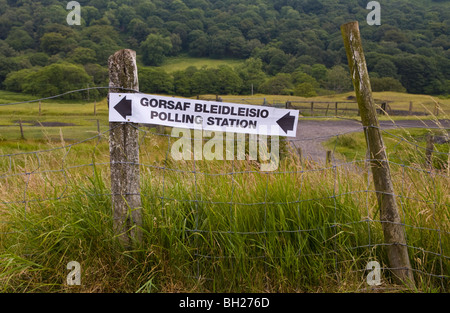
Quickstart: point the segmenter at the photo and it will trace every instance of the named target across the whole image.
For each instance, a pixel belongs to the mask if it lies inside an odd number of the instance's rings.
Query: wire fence
[[[207,149],[214,150],[211,136],[196,137],[192,131],[191,146],[185,147],[188,157],[180,160],[175,157],[174,146],[183,137],[171,128],[151,128],[147,125],[134,125],[139,131],[141,195],[148,233],[153,241],[159,231],[172,240],[169,245],[181,242],[185,252],[173,253],[172,263],[179,264],[181,256],[190,260],[188,269],[183,265],[182,275],[197,280],[212,291],[220,285],[237,286],[246,282],[259,282],[264,290],[301,290],[305,286],[328,284],[363,292],[369,288],[394,289],[386,256],[382,227],[377,202],[380,193],[374,188],[365,145],[364,128],[332,128],[328,134],[320,134],[329,121],[320,119],[307,133],[300,132],[296,138],[282,139],[280,143],[280,157],[277,170],[269,172],[260,171],[260,166],[268,161],[261,155],[252,159],[248,146],[263,142],[270,148],[270,142],[249,136],[245,137],[245,150],[243,159],[206,160],[202,153]],[[450,272],[450,193],[448,125],[443,121],[436,120],[428,124],[405,124],[406,128],[396,128],[397,121],[388,129],[381,127],[387,149],[394,187],[415,279],[422,287],[449,292]],[[86,197],[102,197],[107,205],[111,195],[109,183],[110,169],[108,140],[111,127],[82,140],[67,144],[64,140],[47,143],[44,149],[23,151],[14,146],[0,146],[0,234],[11,237],[18,231],[10,220],[17,215],[26,220],[32,218],[34,211],[57,202],[59,210],[66,210],[65,203],[84,192]],[[366,266],[370,260],[379,261],[384,276],[380,286],[368,286],[365,279],[370,272]],[[99,176],[107,187],[80,191],[80,186],[95,181]],[[226,145],[228,139],[233,150],[239,146],[239,138],[219,138]],[[435,140],[432,147],[426,145],[428,133],[433,133]],[[331,151],[327,162],[316,156],[327,151]],[[300,119],[299,127],[308,120]]]
[[[354,96],[348,96],[345,100],[339,99],[335,99],[327,101],[311,99],[312,100],[285,100],[288,96],[278,98],[275,96],[270,99],[266,97],[254,97],[250,98],[240,97],[226,97],[232,102],[285,108],[298,109],[300,116],[309,117],[315,116],[320,117],[324,116],[333,117],[339,116],[342,117],[354,117],[359,116],[359,111],[358,104]],[[441,100],[431,97],[426,97],[419,101],[415,101],[393,98],[393,101],[388,94],[385,99],[376,99],[375,101],[378,106],[377,111],[378,115],[401,116],[439,116],[446,115],[450,112],[448,105]],[[224,101],[220,96],[212,97],[208,96],[197,97],[206,100]]]

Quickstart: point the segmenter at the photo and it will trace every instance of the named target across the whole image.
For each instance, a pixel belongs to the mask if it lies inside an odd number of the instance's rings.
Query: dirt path
[[[361,122],[354,120],[312,120],[300,119],[298,125],[296,138],[290,142],[296,147],[301,147],[303,158],[316,162],[324,165],[326,157],[326,151],[323,145],[324,142],[335,136],[341,135],[353,132],[363,131]],[[416,120],[401,120],[396,122],[388,121],[380,121],[380,126],[382,129],[405,128],[412,128],[416,127],[427,128],[439,128],[441,127],[450,128],[450,120],[440,120],[438,125],[436,121],[428,120],[424,121]],[[333,159],[334,163],[340,160]]]

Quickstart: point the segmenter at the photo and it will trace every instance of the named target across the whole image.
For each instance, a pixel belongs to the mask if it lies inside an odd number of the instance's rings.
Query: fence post
[[[426,143],[425,160],[427,168],[432,169],[433,165],[432,160],[432,156],[434,148],[434,137],[432,133],[428,133],[426,139]]]
[[[404,231],[399,214],[392,183],[389,164],[387,158],[384,144],[379,127],[379,122],[377,117],[375,103],[372,94],[371,86],[360,35],[358,22],[351,22],[341,26],[341,30],[348,60],[350,72],[356,94],[358,105],[360,109],[362,123],[367,133],[366,139],[370,155],[370,164],[372,172],[375,189],[380,210],[380,217],[382,225],[385,243],[387,244],[387,253],[390,267],[396,279],[399,283],[404,284],[411,288],[415,286],[413,274],[409,258]]]
[[[98,118],[96,121],[97,127],[97,132],[99,136],[101,133],[100,122]]]
[[[326,153],[326,166],[330,165],[331,164],[332,152],[333,151],[327,150]]]
[[[142,233],[140,227],[142,223],[140,189],[138,129],[129,123],[110,122],[110,158],[112,202],[114,222],[114,231],[124,246],[131,247],[133,240],[141,241]],[[110,92],[127,93],[131,92],[119,88],[125,88],[135,90],[139,89],[137,68],[136,63],[136,51],[125,49],[117,52],[108,58]]]
[[[303,156],[302,149],[301,147],[297,147],[297,151],[301,166],[303,166]]]
[[[20,132],[21,134],[21,139],[23,140],[25,139],[24,134],[22,122],[21,118],[19,121]]]
[[[386,109],[387,111],[386,102],[384,102],[381,104],[381,108],[380,113],[382,115],[386,115]]]

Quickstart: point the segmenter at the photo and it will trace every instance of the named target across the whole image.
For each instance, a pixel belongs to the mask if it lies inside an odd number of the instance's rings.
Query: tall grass
[[[378,260],[383,268],[383,288],[393,285],[389,272],[375,194],[363,160],[365,156],[364,137],[359,134],[340,136],[330,145],[350,160],[355,160],[355,167],[349,170],[346,166],[324,168],[301,160],[281,147],[285,154],[277,172],[260,173],[258,161],[176,161],[170,158],[168,137],[148,133],[141,138],[141,179],[144,220],[143,227],[143,242],[136,244],[133,250],[124,250],[112,230],[112,221],[107,133],[75,145],[67,144],[97,135],[96,123],[92,122],[93,104],[54,101],[42,102],[42,116],[38,117],[38,103],[2,107],[0,144],[0,290],[12,292],[178,292],[210,291],[221,292],[349,292],[367,289],[365,266],[369,260]],[[391,162],[394,185],[406,232],[411,260],[419,291],[449,291],[449,204],[450,184],[445,159],[448,155],[448,145],[436,145],[434,164],[436,171],[431,172],[424,165],[424,132],[410,131],[407,138],[405,133],[393,131],[384,134]],[[17,140],[20,136],[15,120],[46,122],[61,121],[78,125],[69,129],[37,127],[25,124],[25,140]],[[71,261],[78,261],[82,268],[81,287],[68,287],[65,282],[68,271],[65,266]],[[104,100],[97,104],[97,117],[105,126],[107,122],[107,106]],[[3,103],[23,100],[23,95],[0,92]],[[291,97],[257,95],[272,103],[296,99]],[[408,108],[409,100],[423,102],[427,99],[407,98],[402,107]],[[335,95],[330,101],[345,100],[347,95]],[[398,94],[379,94],[382,99],[390,99]],[[236,97],[226,96],[223,101],[239,101]]]
[[[26,195],[21,194],[27,175],[8,176],[9,192],[2,195],[0,233],[0,287],[2,291],[19,292],[302,292],[351,292],[366,288],[365,279],[367,261],[375,259],[388,269],[375,193],[363,165],[351,170],[345,167],[322,168],[312,164],[303,165],[296,156],[288,153],[282,160],[278,171],[271,173],[260,172],[257,161],[175,161],[166,156],[168,147],[167,138],[151,134],[141,140],[142,172],[141,180],[144,221],[142,228],[145,239],[127,251],[121,246],[112,230],[112,218],[106,146],[100,142],[95,152],[87,158],[82,146],[65,156],[65,163],[74,167],[62,170],[67,175],[47,176],[42,173],[40,182],[26,184]],[[449,222],[448,176],[426,176],[417,171],[406,171],[405,167],[395,167],[393,175],[407,235],[411,259],[420,291],[449,291]],[[71,261],[80,262],[82,269],[82,286],[70,287],[64,283],[68,272],[65,266]],[[65,154],[60,151],[52,158],[41,157],[40,170],[54,168],[59,157]],[[37,160],[30,159],[27,163],[16,164],[16,171],[28,172],[35,167]],[[392,286],[389,270],[383,270],[383,287]],[[90,166],[76,167],[78,155],[85,155],[79,162]]]

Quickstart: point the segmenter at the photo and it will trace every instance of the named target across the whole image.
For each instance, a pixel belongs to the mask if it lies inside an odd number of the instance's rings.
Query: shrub
[[[377,92],[388,91],[405,92],[406,90],[399,81],[394,78],[390,77],[384,77],[380,78],[374,77],[376,78],[371,78],[371,81],[372,91]]]

